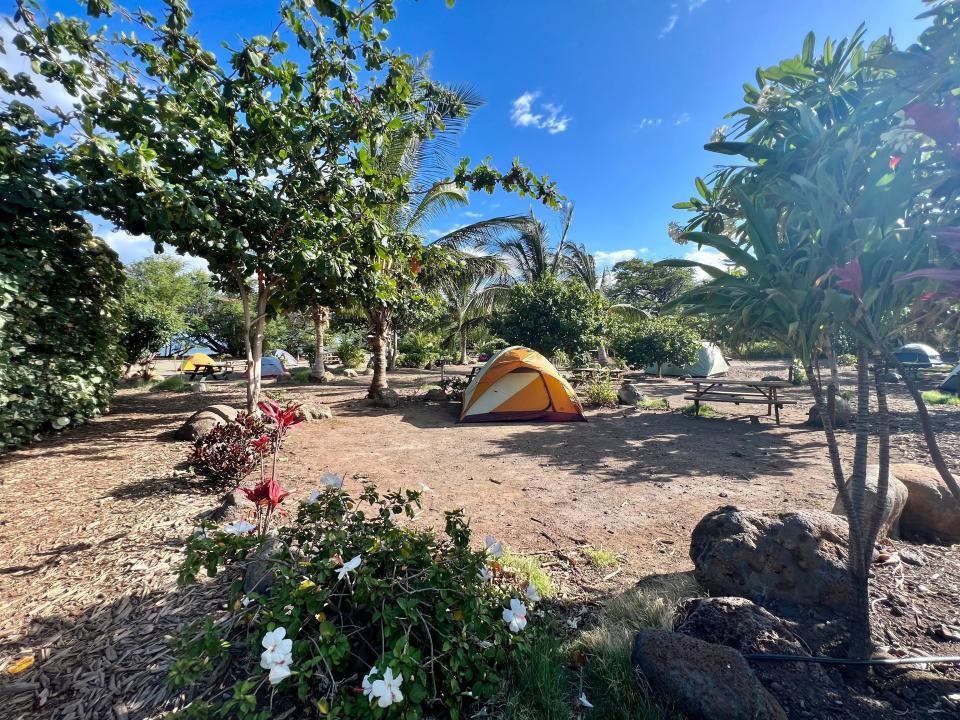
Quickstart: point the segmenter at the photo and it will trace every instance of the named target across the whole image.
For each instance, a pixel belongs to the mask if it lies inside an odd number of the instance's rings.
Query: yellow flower
[[[317,708],[321,715],[326,715],[329,711],[329,707],[327,699],[321,699],[317,704]]]
[[[309,579],[304,579],[300,584],[298,590],[306,590],[316,586],[315,582]]]
[[[327,617],[325,613],[321,611],[321,612],[315,614],[315,618],[318,622],[322,623],[326,621]]]

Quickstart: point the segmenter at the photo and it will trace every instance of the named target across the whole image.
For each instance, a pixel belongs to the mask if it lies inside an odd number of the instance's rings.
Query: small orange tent
[[[539,353],[528,348],[513,345],[494,355],[474,377],[466,388],[459,420],[463,422],[542,420],[557,422],[574,421],[585,421],[580,403],[574,390],[551,363]]]
[[[218,364],[207,355],[203,353],[196,353],[184,359],[180,367],[180,371],[185,372],[190,372],[205,366],[214,366]]]

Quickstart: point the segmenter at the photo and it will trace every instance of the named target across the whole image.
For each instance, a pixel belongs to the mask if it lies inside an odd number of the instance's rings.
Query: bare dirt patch
[[[325,470],[346,474],[348,490],[368,481],[385,488],[431,486],[417,523],[439,528],[445,509],[464,507],[478,537],[493,533],[518,554],[537,553],[556,571],[562,598],[586,600],[629,587],[645,576],[689,570],[689,533],[700,517],[721,504],[772,510],[809,507],[830,510],[835,496],[820,431],[802,425],[810,402],[804,390],[790,390],[802,403],[786,409],[779,428],[756,406],[720,406],[724,419],[694,419],[673,411],[623,409],[590,411],[588,424],[456,424],[456,405],[414,401],[424,384],[438,380],[436,372],[400,371],[391,379],[404,398],[397,410],[374,409],[363,400],[366,378],[340,379],[328,386],[295,385],[272,388],[293,400],[331,404],[335,418],[303,425],[291,434],[282,456],[281,481],[298,499],[308,496]],[[0,458],[0,671],[27,654],[37,656],[32,669],[0,680],[5,708],[10,717],[145,718],[178,701],[161,682],[173,656],[165,638],[184,622],[216,609],[224,596],[212,582],[179,589],[174,582],[183,539],[202,513],[216,507],[218,496],[181,466],[189,445],[172,441],[172,433],[193,411],[214,403],[241,404],[243,391],[238,383],[208,383],[208,393],[180,394],[125,390],[118,395],[111,416]],[[896,430],[894,461],[913,461],[923,456],[907,393],[895,387],[892,400]],[[954,468],[960,469],[960,408],[938,408],[931,410]],[[586,544],[617,554],[619,571],[592,567],[575,548]],[[668,397],[674,409],[682,406],[683,384],[670,381],[644,383],[648,398]],[[954,603],[925,605],[930,625],[951,624],[957,611]],[[752,377],[786,372],[781,364],[739,363],[731,371]],[[849,430],[842,439],[846,459],[853,453]],[[881,582],[876,593],[890,592]]]

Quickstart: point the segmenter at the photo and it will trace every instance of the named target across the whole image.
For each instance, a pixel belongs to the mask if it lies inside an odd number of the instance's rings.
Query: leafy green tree
[[[200,269],[186,270],[186,264],[182,259],[165,255],[156,255],[128,264],[125,268],[127,279],[127,292],[141,302],[152,304],[184,314],[201,300],[209,290],[210,277],[208,273]]]
[[[295,355],[304,353],[304,349],[314,344],[312,312],[305,312],[295,311],[280,314],[276,317],[268,319],[265,328],[265,347],[269,350],[282,349]]]
[[[655,365],[659,376],[663,365],[671,365],[681,367],[696,361],[701,347],[701,339],[697,331],[678,318],[670,316],[657,316],[643,319],[637,322],[627,324],[616,332],[613,342],[614,351],[632,365],[639,367]]]
[[[667,303],[675,299],[694,286],[693,275],[691,269],[668,267],[640,259],[633,259],[616,263],[613,268],[614,282],[608,293],[611,299],[617,302],[629,304],[641,309],[657,310]]]
[[[198,297],[186,312],[186,333],[193,342],[210,347],[217,353],[237,357],[243,357],[246,349],[246,333],[242,300],[235,295],[216,292],[212,290]]]
[[[184,328],[183,317],[172,308],[131,298],[124,309],[122,342],[128,374],[132,365],[155,354]]]
[[[511,344],[527,346],[549,357],[559,349],[572,356],[596,349],[600,341],[603,315],[602,299],[596,294],[588,292],[580,282],[564,281],[549,275],[536,281],[515,285],[505,294],[503,311],[493,322],[493,331]]]
[[[41,433],[79,424],[107,411],[122,365],[122,352],[118,346],[122,316],[123,269],[115,253],[91,234],[90,226],[79,213],[80,189],[68,178],[63,158],[47,139],[65,127],[61,120],[45,121],[26,102],[41,97],[37,87],[26,74],[11,75],[0,63],[0,191],[0,411],[0,451],[37,439]]]
[[[467,346],[470,333],[477,328],[489,324],[500,301],[506,292],[507,287],[494,281],[499,273],[491,267],[492,272],[463,270],[446,274],[440,283],[441,306],[444,310],[437,328],[443,333],[445,342],[455,342],[458,354],[458,362],[464,365],[467,361]]]

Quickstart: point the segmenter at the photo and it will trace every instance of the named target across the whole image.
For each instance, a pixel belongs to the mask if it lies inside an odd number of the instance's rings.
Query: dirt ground
[[[329,386],[291,385],[274,388],[291,400],[330,404],[334,419],[302,425],[291,433],[284,448],[280,482],[298,498],[307,497],[325,470],[344,474],[352,491],[368,480],[386,488],[430,486],[418,524],[441,526],[443,510],[464,506],[477,538],[493,533],[516,553],[560,557],[584,543],[615,552],[621,562],[619,573],[558,573],[562,597],[591,597],[626,588],[647,575],[689,570],[689,534],[702,515],[722,504],[769,510],[832,507],[835,495],[821,432],[803,425],[811,399],[802,388],[786,392],[800,403],[785,409],[781,427],[765,416],[750,420],[751,406],[720,406],[723,419],[694,419],[673,411],[630,409],[592,410],[587,424],[457,424],[455,404],[429,404],[413,399],[438,373],[400,370],[390,380],[405,398],[397,410],[370,408],[363,399],[367,378],[339,378]],[[121,390],[110,414],[90,424],[0,457],[0,672],[23,656],[36,656],[33,668],[0,678],[0,717],[147,718],[178,701],[162,681],[173,655],[166,638],[185,622],[217,608],[224,596],[213,582],[178,588],[174,580],[184,538],[217,500],[183,466],[189,445],[172,440],[173,433],[191,412],[214,403],[242,404],[242,385],[218,381],[204,393],[153,393],[142,390]],[[923,446],[905,389],[893,388],[894,462],[922,460]],[[930,409],[953,468],[960,471],[960,408]],[[644,382],[648,398],[667,397],[674,409],[684,406],[682,382]],[[748,377],[786,373],[782,363],[734,363],[730,374]],[[852,457],[852,434],[841,434],[845,461]]]

